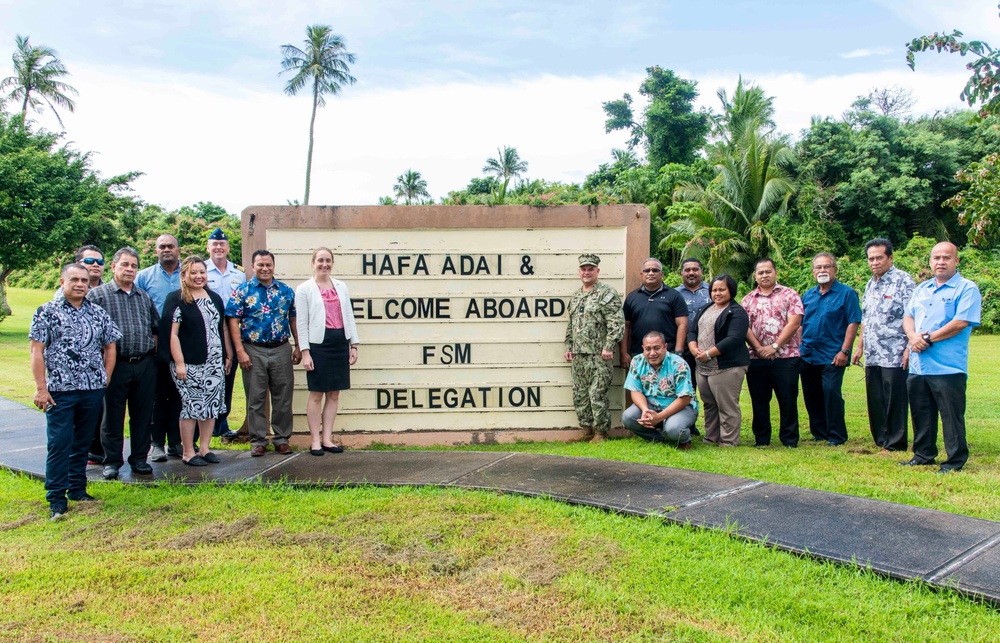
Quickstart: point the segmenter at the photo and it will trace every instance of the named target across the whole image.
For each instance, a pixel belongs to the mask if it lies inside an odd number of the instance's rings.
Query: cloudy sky
[[[327,24],[344,37],[358,61],[351,69],[359,82],[331,100],[317,118],[311,204],[374,204],[379,196],[391,194],[395,177],[409,168],[422,172],[435,199],[467,184],[500,145],[514,146],[529,163],[528,177],[579,183],[624,142],[624,133],[604,134],[601,103],[636,91],[647,66],[661,65],[699,83],[699,105],[717,107],[716,89],[732,90],[741,74],[774,95],[780,129],[797,137],[813,116],[838,116],[858,96],[873,88],[897,85],[914,90],[916,114],[963,106],[957,99],[968,75],[959,56],[923,54],[914,73],[905,66],[905,43],[917,35],[960,28],[967,36],[1000,45],[996,0],[843,0],[823,3],[799,0],[553,2],[544,0],[416,1],[97,0],[50,3],[0,0],[0,76],[12,74],[9,57],[16,33],[56,49],[72,75],[68,82],[80,91],[77,112],[63,115],[67,142],[93,153],[94,166],[105,176],[137,170],[145,174],[133,184],[143,200],[170,208],[210,200],[235,213],[250,205],[279,204],[302,198],[310,101],[309,96],[285,97],[279,70],[281,44],[301,44],[306,24]],[[36,114],[37,124],[55,130],[55,118]]]

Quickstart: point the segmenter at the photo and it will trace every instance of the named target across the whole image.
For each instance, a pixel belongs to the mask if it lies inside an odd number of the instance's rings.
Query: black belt
[[[122,356],[121,359],[128,363],[132,364],[137,363],[142,360],[153,355],[153,352],[150,352],[139,356],[129,357]]]
[[[276,348],[282,346],[289,341],[286,339],[279,342],[262,342],[244,341],[244,343],[257,347],[268,348]]]

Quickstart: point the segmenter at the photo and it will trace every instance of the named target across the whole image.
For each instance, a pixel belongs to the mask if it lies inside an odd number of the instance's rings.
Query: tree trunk
[[[11,271],[4,269],[0,274],[0,322],[7,316],[11,315],[12,311],[8,305],[6,293],[6,279],[10,272]]]
[[[314,85],[313,105],[309,130],[309,138],[307,160],[305,190],[303,205],[308,205],[309,203],[312,160],[314,143],[314,126],[317,108],[318,98],[318,80]]]

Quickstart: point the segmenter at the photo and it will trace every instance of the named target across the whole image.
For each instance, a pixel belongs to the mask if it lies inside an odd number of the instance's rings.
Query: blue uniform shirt
[[[968,372],[968,358],[969,340],[973,327],[980,325],[982,297],[977,285],[957,273],[945,283],[939,286],[933,278],[917,286],[906,308],[905,315],[913,318],[915,331],[921,334],[936,331],[949,322],[956,319],[967,321],[969,325],[955,336],[936,342],[920,353],[911,352],[908,372],[918,375],[948,375]]]
[[[862,314],[857,293],[851,288],[835,280],[826,294],[821,294],[819,286],[809,289],[802,297],[804,312],[802,324],[801,359],[806,363],[817,365],[831,364],[836,355],[842,349],[848,326],[862,321]]]
[[[157,307],[158,313],[162,315],[166,297],[169,293],[180,289],[180,266],[174,272],[168,274],[158,262],[139,271],[134,283],[149,294]]]
[[[674,289],[682,296],[687,305],[689,320],[689,324],[693,322],[695,317],[700,310],[711,301],[709,285],[703,281],[701,285],[694,291],[689,290],[686,286],[682,284]]]
[[[228,302],[233,291],[237,286],[247,281],[244,272],[238,270],[232,262],[227,260],[225,272],[220,271],[211,259],[206,261],[207,280],[207,284],[210,289],[220,296],[223,302]]]

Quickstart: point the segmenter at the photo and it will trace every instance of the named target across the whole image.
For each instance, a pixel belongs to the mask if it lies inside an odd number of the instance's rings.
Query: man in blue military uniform
[[[246,278],[243,268],[228,260],[230,248],[228,237],[222,229],[217,227],[210,235],[207,242],[207,251],[210,259],[207,263],[207,284],[210,289],[220,296],[224,304],[228,302],[232,293],[237,286],[246,282]],[[233,368],[226,376],[225,389],[225,410],[217,419],[213,432],[213,436],[220,436],[227,439],[232,439],[236,437],[236,432],[229,429],[228,418],[231,408],[234,385],[237,369]]]

